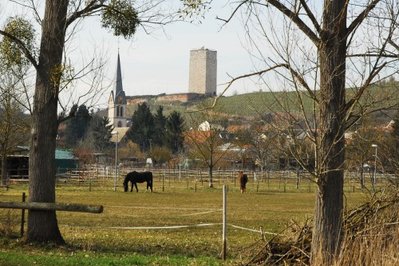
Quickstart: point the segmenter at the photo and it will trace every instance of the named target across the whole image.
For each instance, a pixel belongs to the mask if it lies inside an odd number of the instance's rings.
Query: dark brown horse
[[[239,175],[240,189],[241,193],[247,192],[246,191],[246,183],[248,182],[248,178],[246,174],[243,174],[243,171],[239,171]]]
[[[135,186],[136,190],[137,193],[138,191],[137,183],[140,183],[147,182],[147,191],[149,187],[152,193],[153,189],[153,177],[152,172],[138,172],[135,171],[128,173],[125,178],[123,184],[125,193],[126,192],[128,191],[128,182],[131,182],[131,193],[133,190],[133,186]]]

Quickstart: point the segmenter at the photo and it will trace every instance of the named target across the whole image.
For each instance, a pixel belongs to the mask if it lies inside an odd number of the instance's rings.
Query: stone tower
[[[121,68],[120,59],[119,53],[118,52],[117,62],[116,81],[115,90],[111,92],[108,102],[108,116],[111,126],[112,124],[115,128],[122,127],[127,127],[126,107],[127,103],[125,93],[123,89],[122,80]]]
[[[203,94],[211,96],[216,96],[217,70],[217,52],[212,50],[206,49],[203,47],[200,49],[190,51],[189,79],[189,92]]]

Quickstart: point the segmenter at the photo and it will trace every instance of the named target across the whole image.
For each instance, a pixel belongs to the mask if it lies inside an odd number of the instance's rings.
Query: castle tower
[[[115,128],[120,127],[127,127],[126,107],[127,103],[125,93],[123,89],[122,80],[121,68],[119,52],[118,54],[117,60],[117,64],[116,81],[115,90],[111,92],[108,102],[108,117],[110,122]]]
[[[189,92],[203,94],[211,96],[216,96],[217,70],[217,52],[212,50],[206,49],[203,47],[200,49],[190,51],[189,77]]]

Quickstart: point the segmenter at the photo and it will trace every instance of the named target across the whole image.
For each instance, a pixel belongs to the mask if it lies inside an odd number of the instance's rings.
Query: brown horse
[[[247,192],[246,191],[246,183],[248,182],[248,178],[246,174],[243,174],[243,171],[239,171],[238,178],[239,176],[240,188],[241,193]]]

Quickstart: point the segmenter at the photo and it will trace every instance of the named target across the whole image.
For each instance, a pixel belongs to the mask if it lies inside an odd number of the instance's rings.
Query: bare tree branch
[[[312,12],[307,4],[305,0],[300,0],[301,5],[303,6],[306,12],[306,13],[313,24],[317,32],[319,33],[321,32],[321,28],[320,25]]]
[[[355,20],[354,19],[347,29],[347,35],[351,34],[364,20],[369,15],[370,11],[374,9],[375,7],[381,0],[374,0],[369,4],[368,4],[366,8],[357,16]]]
[[[304,34],[308,36],[313,43],[317,46],[319,45],[320,39],[300,18],[297,13],[294,13],[278,0],[268,0],[267,2],[273,6],[281,12],[292,20],[301,30]]]
[[[66,24],[66,28],[76,20],[76,19],[92,15],[100,11],[102,7],[106,7],[106,5],[102,5],[102,0],[99,4],[95,4],[99,1],[95,0],[90,0],[92,1],[87,2],[86,6],[82,9],[74,12],[72,15],[67,18]]]
[[[217,16],[216,19],[223,21],[225,24],[229,23],[234,16],[242,6],[248,2],[249,1],[242,1],[233,11],[227,19],[224,19]]]
[[[383,70],[386,65],[386,63],[383,63],[382,65],[374,69],[373,73],[371,73],[365,82],[360,88],[356,94],[351,100],[347,102],[344,108],[344,112],[349,114],[352,113],[351,108],[352,110],[356,102],[358,102],[361,97],[366,89],[368,88],[375,77],[379,74],[381,70]]]
[[[394,42],[390,39],[388,39],[388,43],[392,45],[398,52],[398,54],[396,54],[396,57],[399,57],[399,45]]]

